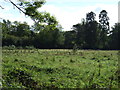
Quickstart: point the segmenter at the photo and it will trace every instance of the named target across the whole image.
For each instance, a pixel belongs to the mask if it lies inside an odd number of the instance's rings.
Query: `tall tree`
[[[107,36],[109,33],[109,17],[107,15],[107,11],[106,10],[102,10],[99,15],[99,18],[100,26],[99,26],[101,30],[100,38],[101,37],[99,41],[100,41],[100,48],[102,49],[103,48],[107,48],[108,46],[107,47],[108,43],[107,44],[108,40],[108,37]]]
[[[91,11],[92,12],[87,13],[86,16],[86,21],[87,23],[95,21],[95,18],[96,14],[95,13]]]
[[[98,24],[96,20],[95,19],[96,14],[95,13],[91,11],[91,12],[86,14],[86,19],[85,32],[85,36],[86,48],[92,49],[96,49],[97,47],[97,41],[98,37],[97,39],[98,35],[98,30],[97,32],[98,28]]]

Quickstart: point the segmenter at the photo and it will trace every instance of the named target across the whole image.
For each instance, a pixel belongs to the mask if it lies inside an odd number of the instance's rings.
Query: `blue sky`
[[[55,16],[56,18],[62,26],[63,28],[63,30],[70,30],[72,27],[72,25],[76,24],[81,22],[81,19],[86,17],[86,13],[87,13],[91,11],[95,12],[96,14],[96,20],[98,20],[98,16],[101,10],[105,9],[108,13],[108,15],[110,19],[110,21],[109,19],[111,27],[114,23],[118,22],[118,1],[120,0],[46,0],[45,6],[44,4],[41,9],[40,7],[39,9],[37,10],[41,12],[44,11],[51,13],[51,15]],[[14,8],[9,2],[5,2],[5,0],[1,0],[0,1],[0,5],[2,5],[4,9],[1,9],[0,7],[0,18],[8,19],[12,21],[16,21],[15,20],[23,22],[24,21],[28,22],[28,24],[32,25],[33,23],[33,22],[29,17],[25,17],[25,15],[24,14],[19,12],[19,10],[15,9]],[[15,2],[17,0],[11,0]],[[9,0],[6,0],[7,1]]]

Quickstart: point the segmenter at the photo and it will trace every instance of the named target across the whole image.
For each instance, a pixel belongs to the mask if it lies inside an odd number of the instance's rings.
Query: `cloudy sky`
[[[92,11],[96,13],[96,20],[98,20],[98,16],[101,10],[106,10],[108,13],[108,15],[110,19],[109,21],[111,26],[115,24],[114,23],[118,22],[118,1],[120,0],[46,0],[46,1],[45,5],[41,6],[43,7],[38,9],[41,13],[41,11],[45,11],[51,13],[51,15],[55,16],[61,25],[62,25],[64,31],[65,30],[71,30],[72,26],[76,24],[81,22],[81,19],[86,17],[86,13],[90,12]],[[33,21],[28,17],[26,17],[23,13],[19,13],[21,12],[15,8],[14,10],[13,4],[12,6],[9,2],[6,2],[9,0],[0,0],[0,5],[5,9],[1,9],[0,7],[0,18],[7,19],[12,20],[10,21],[15,21],[15,20],[23,22],[24,21],[28,22],[28,24],[32,25],[33,23]],[[17,0],[11,0],[15,2]]]

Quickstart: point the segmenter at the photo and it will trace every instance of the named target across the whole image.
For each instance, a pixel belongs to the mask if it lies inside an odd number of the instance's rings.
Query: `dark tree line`
[[[75,46],[80,49],[120,49],[119,47],[120,45],[119,43],[120,37],[119,38],[120,32],[120,23],[116,23],[110,30],[109,23],[109,18],[107,15],[107,11],[103,10],[100,12],[99,17],[99,22],[96,21],[96,14],[93,12],[92,11],[86,14],[86,19],[83,19],[82,22],[75,25],[73,25],[73,29],[70,31],[62,31],[62,27],[59,24],[55,17],[50,15],[50,13],[44,12],[38,12],[37,9],[41,7],[45,2],[46,1],[42,0],[38,2],[27,2],[19,1],[19,8],[17,5],[16,7],[26,15],[30,16],[33,21],[35,22],[33,26],[29,26],[26,22],[22,23],[17,21],[13,22],[12,22],[8,20],[4,20],[1,22],[0,23],[2,26],[3,37],[2,40],[2,46],[8,46],[13,45],[17,47],[20,47],[33,46],[36,48],[41,48],[52,49],[59,48],[66,49],[70,49],[74,47]],[[14,3],[10,0],[9,1],[14,5]]]
[[[14,22],[13,23],[8,20],[6,21],[7,20],[3,20],[2,27],[3,34],[2,41],[2,46],[6,46],[15,45],[17,47],[33,46],[37,48],[58,48],[63,45],[63,41],[65,41],[61,39],[64,39],[63,34],[59,29],[60,28],[56,28],[51,26],[47,26],[43,29],[45,30],[38,31],[34,30],[36,28],[32,27],[32,29],[26,22],[22,23],[16,21]]]
[[[3,22],[0,22],[2,26],[2,31],[3,35],[2,40],[2,46],[6,46],[15,45],[16,47],[20,47],[33,46],[36,48],[44,48],[48,49],[53,48],[53,49],[57,48],[61,48],[66,49],[64,48],[70,49],[74,47],[74,45],[77,45],[77,48],[82,49],[119,49],[120,31],[120,23],[116,23],[112,28],[113,29],[109,30],[108,26],[101,26],[105,24],[98,23],[95,19],[89,19],[88,18],[89,14],[91,14],[93,13],[94,15],[91,17],[94,18],[95,13],[91,12],[87,14],[86,20],[84,19],[83,18],[82,23],[79,23],[75,25],[73,25],[73,30],[71,31],[61,31],[62,28],[59,26],[56,27],[51,25],[33,25],[31,28],[26,22],[22,23],[15,21],[16,22],[12,22],[8,20],[3,20]]]

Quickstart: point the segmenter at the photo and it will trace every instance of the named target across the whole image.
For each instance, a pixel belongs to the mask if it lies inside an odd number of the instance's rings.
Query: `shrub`
[[[30,49],[31,50],[36,48],[33,46],[26,46],[25,49]]]
[[[10,47],[8,46],[3,46],[2,49],[8,49]]]
[[[7,49],[12,50],[16,49],[16,46],[14,45],[9,45],[9,48]]]
[[[13,50],[17,48],[16,47],[15,45],[10,45],[8,46],[3,46],[3,49]]]
[[[22,48],[24,47],[21,46],[17,47],[17,49],[24,49]]]
[[[77,45],[75,44],[74,43],[73,50],[74,55],[76,53],[78,49],[77,50]]]

